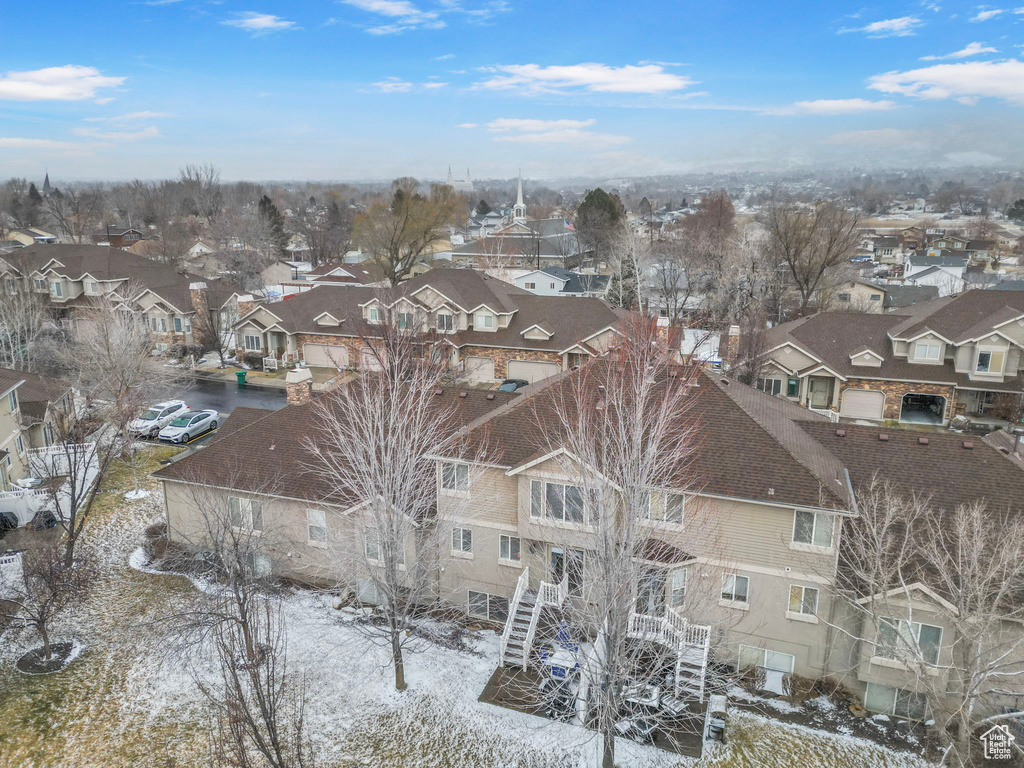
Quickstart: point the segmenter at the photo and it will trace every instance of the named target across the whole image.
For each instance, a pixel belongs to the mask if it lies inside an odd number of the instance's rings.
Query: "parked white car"
[[[190,411],[183,400],[171,400],[159,403],[152,406],[138,418],[130,422],[128,427],[129,432],[144,437],[151,437],[157,435],[162,428],[169,425],[174,419]]]
[[[197,412],[189,412],[173,420],[170,424],[159,431],[159,439],[175,443],[186,443],[193,439],[217,428],[220,417],[219,411],[213,410],[204,410]]]

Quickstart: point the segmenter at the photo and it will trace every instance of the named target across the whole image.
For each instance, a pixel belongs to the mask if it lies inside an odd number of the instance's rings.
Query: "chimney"
[[[250,294],[242,294],[237,297],[237,309],[238,317],[243,317],[253,310],[257,306],[254,297]]]
[[[1014,446],[1013,453],[1018,456],[1020,453],[1019,449],[1022,437],[1024,434],[1024,429],[1020,428],[1016,428],[1013,430],[1014,436]]]
[[[286,397],[288,405],[305,405],[310,403],[312,398],[312,373],[306,368],[296,368],[287,372],[286,379]]]
[[[190,299],[194,310],[200,314],[205,314],[207,307],[207,284],[204,282],[191,282],[189,286]]]
[[[740,326],[732,323],[724,335],[720,338],[719,345],[719,356],[723,363],[723,365],[726,369],[730,368],[738,356],[739,352],[739,344]]]

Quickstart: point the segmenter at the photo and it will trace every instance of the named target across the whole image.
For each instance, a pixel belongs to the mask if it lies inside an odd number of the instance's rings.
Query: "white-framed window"
[[[684,602],[686,590],[687,573],[687,569],[683,568],[671,572],[669,586],[670,589],[669,600],[671,607],[680,607]]]
[[[887,714],[902,718],[914,720],[924,720],[927,716],[927,700],[924,694],[883,684],[868,682],[864,702],[865,708],[871,711]]]
[[[16,448],[19,455],[24,455],[24,443],[23,438],[20,433],[16,438]]]
[[[818,606],[819,590],[816,588],[797,585],[790,585],[789,600],[787,613],[792,614],[810,617],[816,617]]]
[[[174,331],[177,333],[181,333],[183,330],[182,318],[176,316],[173,320]]]
[[[53,296],[58,297],[63,297],[62,286],[61,281],[55,281],[51,283],[51,292]]]
[[[379,308],[375,307],[368,308],[368,318],[370,323],[376,324],[380,323],[380,313]]]
[[[536,283],[534,282],[526,282],[524,287],[528,290],[535,290],[536,288]]]
[[[980,373],[1002,373],[1005,355],[1004,351],[998,350],[979,350],[977,358],[976,371]]]
[[[879,621],[879,629],[874,654],[878,657],[899,660],[921,660],[930,665],[937,664],[941,646],[942,632],[941,627],[898,619],[882,617]]]
[[[839,293],[838,298],[839,302],[845,303],[849,303],[851,300],[851,293]]]
[[[459,493],[468,493],[469,489],[469,467],[467,464],[452,462],[441,462],[441,489],[452,494]]]
[[[833,537],[834,517],[827,513],[796,510],[794,514],[794,523],[792,540],[795,544],[804,545],[827,549],[832,547]]]
[[[381,561],[379,536],[376,531],[369,531],[365,533],[364,542],[364,550],[366,558],[371,561]]]
[[[795,656],[767,649],[744,645],[739,646],[739,665],[741,669],[756,667],[783,673],[792,673],[795,666]]]
[[[478,313],[475,315],[474,326],[477,329],[493,329],[495,326],[495,316],[489,313]]]
[[[545,482],[535,480],[531,482],[531,517],[545,517],[551,520],[580,524],[584,524],[586,520],[585,513],[586,506],[584,489],[580,487],[556,482]]]
[[[47,283],[46,279],[40,278],[36,278],[34,281],[35,290],[38,291],[45,292],[47,289]]]
[[[261,337],[258,335],[245,335],[244,340],[245,349],[249,351],[261,351]]]
[[[454,329],[454,316],[449,313],[438,313],[436,318],[437,320],[437,330],[443,333],[452,332]]]
[[[468,605],[467,612],[471,616],[496,622],[504,623],[508,619],[509,603],[507,598],[480,592],[468,590]]]
[[[918,341],[915,346],[915,359],[921,360],[938,361],[941,351],[941,344],[934,342],[922,342]]]
[[[778,395],[782,392],[783,383],[782,379],[770,378],[761,378],[757,380],[756,388],[771,395]]]
[[[671,493],[652,493],[649,497],[648,515],[649,519],[679,525],[683,524],[684,514],[685,498],[683,494]]]
[[[472,528],[454,527],[452,537],[452,552],[455,554],[472,554]]]
[[[159,331],[162,333],[167,331],[167,319],[163,317],[158,318],[159,326]]]
[[[86,293],[93,294],[99,294],[99,287],[97,282],[91,281],[87,281],[85,287]]]
[[[328,542],[328,529],[327,525],[326,512],[322,510],[307,509],[307,539],[309,543],[319,544]]]
[[[728,573],[723,575],[722,582],[721,600],[732,603],[747,603],[749,595],[749,577]]]
[[[9,410],[13,412],[17,411],[19,407],[19,402],[17,392],[16,390],[12,390],[8,395],[8,400]]]
[[[260,500],[236,497],[229,497],[229,521],[232,527],[242,530],[250,530],[260,532],[264,531],[263,505]]]
[[[403,330],[414,328],[414,320],[413,313],[409,312],[398,312],[397,314],[398,328]]]
[[[503,534],[499,534],[499,560],[516,563],[520,563],[521,559],[521,538]]]

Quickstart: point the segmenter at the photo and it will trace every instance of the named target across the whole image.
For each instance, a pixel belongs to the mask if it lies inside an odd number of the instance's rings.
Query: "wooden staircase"
[[[692,624],[670,608],[663,617],[634,614],[630,616],[629,631],[630,637],[659,643],[671,649],[676,657],[672,697],[678,705],[693,700],[702,701],[705,692],[710,640],[710,627]]]
[[[501,637],[500,654],[500,666],[517,666],[525,668],[528,664],[530,655],[541,613],[545,607],[561,608],[568,594],[568,583],[566,575],[559,584],[541,582],[537,590],[530,590],[529,585],[529,567],[524,567],[509,607],[509,614]]]

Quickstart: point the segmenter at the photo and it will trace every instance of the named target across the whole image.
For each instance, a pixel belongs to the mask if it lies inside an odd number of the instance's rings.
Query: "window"
[[[739,668],[759,667],[768,670],[784,673],[792,673],[795,665],[795,657],[790,654],[740,644],[739,651]]]
[[[851,293],[838,293],[838,301],[845,303],[849,303],[851,300]]]
[[[47,280],[38,278],[34,280],[34,286],[37,291],[46,291],[47,287]]]
[[[264,531],[264,524],[262,502],[258,500],[235,497],[229,497],[229,520],[232,527],[240,529],[246,529],[260,532]]]
[[[327,526],[326,513],[321,510],[307,510],[307,538],[310,543],[326,543],[328,538],[328,530]]]
[[[469,590],[468,595],[468,614],[472,616],[496,622],[504,622],[508,619],[509,603],[507,598]]]
[[[558,483],[546,482],[541,497],[543,501],[544,514],[547,518],[557,521],[584,524],[584,496],[582,488],[575,486]],[[531,494],[531,516],[541,517],[540,511],[535,514],[535,499],[537,491],[533,489],[541,484],[537,481],[532,481]]]
[[[521,559],[521,539],[517,537],[502,534],[499,537],[499,559],[505,561],[519,563]]]
[[[399,312],[397,315],[398,325],[399,329],[409,329],[413,327],[413,314],[409,312]]]
[[[379,538],[376,532],[367,532],[365,536],[364,548],[365,554],[367,559],[373,561],[380,561],[380,549]]]
[[[437,318],[437,330],[440,332],[450,332],[454,330],[454,316],[447,313],[438,313]]]
[[[182,319],[179,317],[175,317],[173,321],[174,327],[174,331],[177,333],[181,333],[183,329],[182,323]]]
[[[244,341],[246,350],[251,351],[260,351],[261,347],[261,339],[259,335],[246,335]]]
[[[669,493],[650,494],[648,513],[648,518],[675,524],[682,524],[685,500],[683,494]]]
[[[44,441],[46,446],[51,446],[54,441],[54,433],[52,428],[48,425],[44,425]]]
[[[166,318],[162,317],[158,319],[159,325],[159,332],[167,332],[167,322]]]
[[[16,390],[12,390],[8,395],[8,403],[10,411],[13,412],[17,411],[19,406],[18,396]]]
[[[723,574],[723,584],[722,588],[721,599],[729,602],[748,603],[749,577],[741,576],[735,574]]]
[[[937,343],[931,343],[917,342],[915,346],[915,358],[919,360],[926,360],[935,361],[939,360],[941,345]]]
[[[441,466],[441,486],[444,490],[455,493],[467,493],[469,486],[469,478],[468,476],[469,468],[467,464],[448,462],[443,462]]]
[[[1000,351],[979,351],[977,360],[976,371],[982,373],[1001,373],[1003,368],[1004,352]]]
[[[757,380],[757,389],[772,395],[780,395],[782,388],[782,382],[780,379],[768,378],[762,378]]]
[[[19,455],[24,455],[24,444],[22,435],[19,434],[16,439],[16,445],[17,451]]]
[[[495,319],[493,315],[488,313],[476,313],[474,324],[476,329],[491,329],[495,327]]]
[[[923,720],[927,715],[927,700],[923,694],[908,690],[876,683],[868,683],[864,701],[865,708],[871,711],[880,712],[898,717],[916,720]]]
[[[800,510],[796,510],[794,520],[793,543],[831,549],[833,537],[833,517],[825,513],[816,513]]]
[[[869,298],[870,301],[879,301],[882,299],[882,295],[878,294],[871,294]],[[891,255],[891,250],[890,253]]]
[[[549,287],[552,291],[553,290],[556,288],[556,284],[553,282],[552,281],[549,285]]]
[[[682,605],[684,601],[686,588],[687,573],[687,569],[679,569],[671,573],[670,588],[670,605],[673,607],[678,607]]]
[[[795,398],[799,397],[800,380],[796,378],[789,378],[787,381],[786,397],[791,398]]]
[[[62,285],[59,281],[55,281],[51,283],[51,292],[53,296],[58,297],[63,297],[62,289]]]
[[[92,294],[99,294],[99,288],[98,283],[90,281],[86,282],[86,292]]]
[[[524,287],[528,290],[535,290],[536,288],[536,283],[534,282],[526,282]]]
[[[938,661],[942,631],[941,627],[911,622],[902,619],[880,618],[878,635],[874,654],[879,657],[900,660],[922,660],[928,664],[935,665]]]
[[[472,554],[472,530],[469,528],[453,527],[452,544],[452,552],[458,554]]]
[[[817,612],[819,591],[817,588],[806,587],[793,584],[790,588],[788,613],[809,616],[815,616]]]
[[[368,316],[369,322],[376,324],[380,322],[380,313],[378,307],[371,307],[368,311]]]

